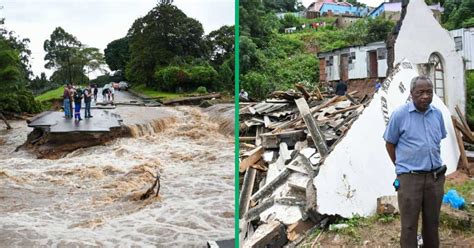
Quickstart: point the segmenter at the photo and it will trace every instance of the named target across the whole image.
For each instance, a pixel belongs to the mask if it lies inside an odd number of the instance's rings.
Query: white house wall
[[[455,106],[458,105],[464,114],[465,106],[465,90],[463,61],[461,56],[456,52],[454,41],[449,34],[447,30],[443,29],[433,16],[432,12],[422,0],[411,0],[407,8],[407,12],[395,43],[395,64],[401,61],[405,58],[416,64],[427,63],[431,54],[436,52],[440,54],[443,61],[444,71],[445,95],[446,103],[452,113],[455,113]]]
[[[352,79],[367,78],[367,55],[365,50],[360,48],[361,47],[350,48],[350,52],[355,52],[356,59],[352,62],[354,66],[349,71],[349,79]]]
[[[328,81],[335,81],[340,79],[339,66],[339,55],[335,54],[337,55],[333,55],[333,65],[331,66],[326,66],[327,78]]]
[[[378,60],[378,77],[383,78],[387,77],[387,67],[388,69],[387,63],[387,59],[381,59],[383,60]]]
[[[320,169],[319,174],[315,177],[314,184],[317,189],[318,212],[325,214],[337,214],[348,218],[356,214],[363,216],[373,215],[376,211],[376,199],[383,195],[396,195],[392,184],[396,176],[395,168],[386,151],[383,136],[387,121],[394,109],[406,102],[409,96],[410,79],[419,74],[414,65],[406,61],[403,65],[394,71],[393,77],[388,77],[383,83],[383,87],[374,96],[371,102],[353,124],[341,141],[328,156]],[[441,143],[441,158],[448,167],[448,174],[456,170],[459,156],[459,152],[450,112],[440,99],[435,94],[432,105],[442,111],[443,116],[448,135]]]
[[[449,31],[453,39],[455,38],[453,37],[462,37],[462,50],[457,52],[459,52],[463,57],[466,64],[466,69],[469,70],[474,70],[474,28],[469,28],[465,29],[464,28],[460,29]]]

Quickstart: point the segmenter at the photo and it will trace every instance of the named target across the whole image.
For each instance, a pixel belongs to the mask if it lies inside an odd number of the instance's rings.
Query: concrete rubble
[[[240,207],[239,211],[240,223],[240,243],[245,247],[262,247],[279,244],[297,245],[313,228],[326,226],[338,216],[349,218],[355,215],[368,216],[376,213],[378,200],[380,213],[397,211],[396,203],[392,204],[395,192],[391,184],[395,178],[394,168],[385,150],[385,142],[382,137],[389,116],[396,107],[410,100],[409,95],[409,82],[418,72],[416,66],[405,60],[395,67],[378,92],[358,98],[354,97],[357,92],[349,92],[344,96],[333,96],[317,90],[309,92],[301,85],[295,86],[299,91],[274,92],[267,100],[257,103],[240,103],[240,110]],[[441,142],[441,157],[448,167],[448,174],[456,171],[460,153],[456,133],[450,111],[437,96],[434,96],[433,105],[442,111],[448,133],[448,137]],[[286,234],[282,236],[282,227]]]

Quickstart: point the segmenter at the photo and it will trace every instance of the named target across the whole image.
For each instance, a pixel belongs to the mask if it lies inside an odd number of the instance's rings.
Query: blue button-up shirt
[[[428,109],[424,112],[420,112],[415,108],[414,104],[411,102],[400,107],[393,112],[385,131],[384,136],[385,141],[396,146],[395,150],[396,158],[395,164],[397,174],[406,173],[413,170],[431,171],[441,166],[442,162],[440,156],[440,142],[447,135],[441,111],[430,105]]]

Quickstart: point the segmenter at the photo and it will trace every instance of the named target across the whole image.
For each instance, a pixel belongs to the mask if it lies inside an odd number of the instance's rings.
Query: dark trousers
[[[90,108],[91,110],[91,102],[89,101],[90,102],[85,102],[85,114],[84,114],[86,118],[90,117],[91,115]]]
[[[429,248],[435,248],[439,247],[439,235],[438,231],[440,210],[444,193],[444,188],[445,176],[441,174],[436,181],[432,174],[402,174],[397,177],[400,181],[400,187],[398,191],[398,201],[401,218],[401,234],[400,243],[402,248],[411,247],[417,247],[417,233],[419,213],[422,212],[422,235],[424,247]]]

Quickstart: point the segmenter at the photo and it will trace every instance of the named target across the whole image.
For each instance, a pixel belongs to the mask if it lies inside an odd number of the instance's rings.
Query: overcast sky
[[[49,77],[53,73],[44,68],[44,55],[43,44],[45,40],[50,38],[51,34],[56,27],[60,26],[67,32],[77,37],[79,41],[91,47],[96,47],[103,51],[111,41],[124,37],[134,20],[147,14],[156,4],[158,0],[0,0],[0,6],[4,6],[0,11],[0,17],[6,18],[5,27],[16,32],[21,38],[28,38],[32,41],[29,45],[32,55],[31,63],[34,74],[38,75],[42,72],[46,72]],[[224,25],[234,25],[235,19],[235,5],[234,0],[174,0],[174,4],[188,16],[198,20],[202,24],[206,34]]]

